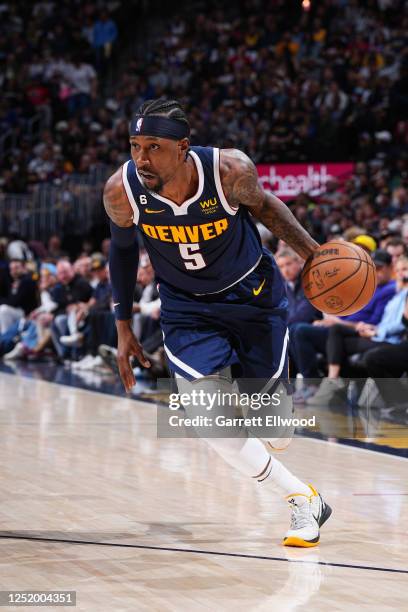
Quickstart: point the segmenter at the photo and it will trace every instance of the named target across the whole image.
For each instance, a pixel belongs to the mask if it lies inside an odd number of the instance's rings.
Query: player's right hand
[[[126,391],[129,392],[136,383],[130,361],[132,357],[136,357],[141,364],[145,367],[150,367],[150,363],[145,356],[142,347],[136,338],[131,327],[131,321],[117,321],[118,341],[118,347],[117,360],[120,376]]]

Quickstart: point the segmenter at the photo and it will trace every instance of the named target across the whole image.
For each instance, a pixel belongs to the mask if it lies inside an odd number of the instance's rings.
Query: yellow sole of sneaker
[[[289,537],[283,540],[283,545],[285,546],[300,547],[314,547],[318,545],[319,544],[319,540],[315,542],[309,542],[296,537]]]

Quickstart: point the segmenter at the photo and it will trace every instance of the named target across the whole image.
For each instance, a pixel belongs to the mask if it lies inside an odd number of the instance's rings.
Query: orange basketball
[[[306,261],[302,274],[303,287],[305,295],[316,308],[327,314],[343,316],[352,314],[362,309],[371,300],[377,285],[375,266],[369,254],[362,248],[349,242],[332,241],[324,244]]]

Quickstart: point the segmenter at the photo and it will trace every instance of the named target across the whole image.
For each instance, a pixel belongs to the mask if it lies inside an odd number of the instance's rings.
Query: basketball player
[[[242,377],[265,379],[272,383],[288,376],[287,352],[288,336],[286,321],[287,301],[281,276],[271,254],[262,248],[258,232],[250,216],[255,217],[305,259],[319,247],[280,200],[260,187],[255,165],[239,150],[189,146],[190,127],[186,115],[178,102],[159,99],[143,103],[130,125],[131,159],[111,176],[104,189],[104,205],[111,222],[110,270],[118,335],[118,363],[121,377],[127,392],[135,383],[129,359],[134,355],[145,367],[150,366],[131,328],[133,295],[138,262],[136,228],[140,231],[157,277],[162,307],[161,320],[166,354],[173,373],[184,380],[199,381],[219,373],[238,360]],[[225,460],[243,473],[272,488],[288,500],[292,511],[291,525],[283,540],[284,545],[308,547],[317,545],[320,537],[319,528],[330,516],[331,510],[313,486],[303,483],[270,454],[261,440],[248,436],[228,439],[206,440]]]

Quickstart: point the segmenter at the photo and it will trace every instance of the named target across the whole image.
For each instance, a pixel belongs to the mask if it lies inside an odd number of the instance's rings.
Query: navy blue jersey
[[[145,246],[155,270],[157,279],[188,293],[203,294],[219,292],[233,285],[255,269],[263,254],[259,234],[245,206],[234,208],[229,205],[222,190],[219,168],[219,149],[208,147],[191,147],[189,153],[196,165],[199,181],[197,193],[180,205],[144,187],[133,160],[126,162],[123,167],[123,183],[134,213],[134,222],[142,233]]]

